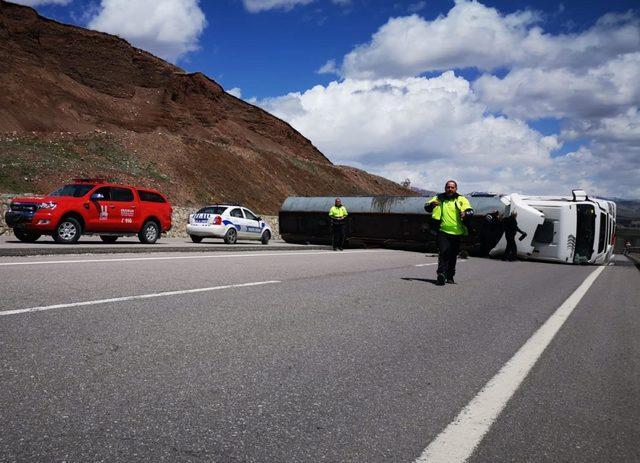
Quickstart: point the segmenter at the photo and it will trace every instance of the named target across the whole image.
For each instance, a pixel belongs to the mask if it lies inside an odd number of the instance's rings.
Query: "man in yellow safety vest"
[[[332,247],[334,251],[343,249],[345,237],[345,227],[348,214],[346,207],[342,205],[340,198],[335,198],[335,205],[330,208],[329,215],[331,222]]]
[[[430,199],[425,205],[425,210],[430,213],[433,221],[438,224],[437,236],[436,240],[439,252],[436,284],[442,286],[446,283],[454,283],[454,278],[461,237],[468,234],[464,221],[473,215],[473,210],[467,198],[457,193],[457,183],[453,180],[448,180],[445,185],[445,192],[437,195]]]

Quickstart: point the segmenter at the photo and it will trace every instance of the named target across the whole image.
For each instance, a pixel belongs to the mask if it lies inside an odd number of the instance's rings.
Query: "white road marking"
[[[234,288],[274,284],[282,282],[277,280],[267,281],[228,285],[182,290],[164,292],[105,299],[79,302],[51,305],[4,311],[0,311],[0,316],[19,314],[25,313],[45,311],[64,308],[76,307],[119,302],[153,298],[177,295],[203,292]]]
[[[485,386],[444,430],[430,444],[415,463],[462,463],[468,459],[534,365],[585,294],[605,267],[601,266],[592,272],[583,282]]]
[[[428,266],[437,265],[438,263],[436,262],[432,262],[434,263],[429,263],[417,264],[413,266],[418,267]],[[458,264],[460,264],[466,261],[461,260],[458,260],[457,263]]]
[[[129,258],[99,259],[60,260],[52,261],[16,262],[8,262],[0,263],[0,266],[36,265],[59,264],[90,263],[100,263],[142,261],[174,260],[183,259],[204,259],[252,257],[281,256],[316,255],[335,255],[335,256],[352,254],[365,253],[394,252],[390,250],[355,250],[343,252],[325,251],[303,252],[298,251],[269,253],[263,252],[248,254],[240,252],[224,255],[217,255],[213,254],[203,255],[151,257]]]

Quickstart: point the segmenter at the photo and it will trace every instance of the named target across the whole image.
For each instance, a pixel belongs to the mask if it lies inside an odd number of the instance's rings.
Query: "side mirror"
[[[257,221],[262,221],[262,220],[261,216],[257,216]]]
[[[90,198],[92,201],[103,200],[104,200],[104,195],[100,193],[93,193]]]

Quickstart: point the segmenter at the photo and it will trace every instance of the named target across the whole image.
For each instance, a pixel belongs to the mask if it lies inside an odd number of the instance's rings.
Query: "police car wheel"
[[[57,243],[64,244],[72,244],[78,241],[82,232],[82,227],[79,221],[72,217],[66,217],[59,222],[52,236]]]
[[[271,237],[270,233],[269,231],[265,231],[262,235],[261,239],[261,243],[264,245],[266,245],[268,244]]]
[[[36,241],[40,238],[41,234],[37,233],[26,232],[26,231],[14,229],[14,234],[18,240],[22,241],[23,242],[32,243]]]
[[[103,242],[110,244],[111,243],[115,243],[119,237],[115,236],[101,235],[100,237]]]
[[[230,228],[226,233],[224,237],[224,242],[227,244],[235,244],[237,240],[237,232],[235,228]]]
[[[202,241],[203,237],[194,235],[190,235],[191,240],[195,243],[200,243]]]
[[[142,243],[149,244],[154,244],[159,237],[159,228],[157,224],[152,221],[147,221],[143,226],[141,230],[138,235],[139,239]]]

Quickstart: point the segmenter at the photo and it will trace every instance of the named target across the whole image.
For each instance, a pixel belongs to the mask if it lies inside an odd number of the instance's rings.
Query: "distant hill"
[[[624,226],[628,226],[632,220],[640,220],[640,200],[628,200],[616,198],[611,199],[616,202],[617,206],[617,223]]]
[[[433,196],[438,193],[432,191],[423,189],[416,187],[411,187],[410,189],[414,192],[418,194],[420,196]]]
[[[311,142],[283,121],[258,108],[226,93],[220,85],[201,73],[190,74],[114,36],[63,24],[41,17],[33,9],[0,0],[0,185],[0,192],[47,192],[70,178],[98,176],[157,188],[167,193],[174,204],[187,204],[223,201],[239,201],[263,213],[274,213],[288,195],[410,195],[414,193],[391,181],[354,168],[333,165]]]

